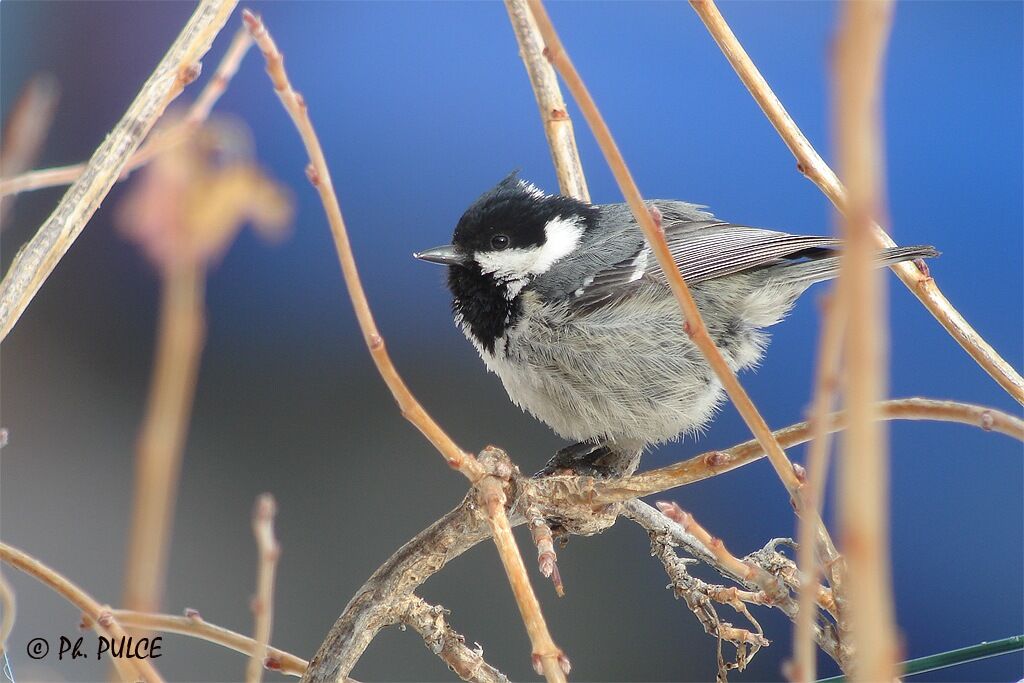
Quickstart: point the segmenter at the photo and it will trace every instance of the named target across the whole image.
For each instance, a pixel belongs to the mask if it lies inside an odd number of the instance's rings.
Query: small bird
[[[593,205],[557,194],[547,194],[512,173],[475,201],[458,221],[451,244],[413,254],[417,259],[447,265],[455,322],[478,351],[488,369],[500,377],[511,400],[575,444],[558,452],[538,475],[563,471],[606,476],[633,472],[645,447],[697,432],[708,423],[724,397],[721,384],[683,328],[682,316],[664,275],[626,204]],[[842,240],[823,236],[803,236],[720,221],[700,206],[679,201],[655,200],[646,203],[660,211],[667,244],[698,306],[710,335],[734,371],[753,367],[763,355],[768,337],[764,329],[779,322],[811,284],[837,276]],[[938,254],[932,246],[891,247],[878,252],[875,263],[879,267]]]

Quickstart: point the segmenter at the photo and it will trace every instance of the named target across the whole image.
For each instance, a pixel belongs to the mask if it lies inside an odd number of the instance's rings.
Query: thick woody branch
[[[175,42],[145,84],[121,120],[94,153],[85,171],[66,193],[54,211],[28,243],[20,250],[0,285],[0,340],[5,338],[40,288],[89,221],[133,154],[171,101],[198,76],[201,59],[225,23],[236,4],[236,0],[203,0]]]
[[[507,677],[483,659],[483,650],[478,644],[475,649],[467,646],[464,637],[453,629],[448,623],[446,617],[451,612],[438,605],[430,605],[416,595],[406,597],[400,623],[410,627],[420,634],[427,648],[446,663],[462,680],[477,683],[508,683]]]
[[[691,4],[742,81],[798,161],[798,169],[820,188],[833,204],[844,214],[848,209],[846,190],[836,175],[815,150],[783,106],[740,43],[712,0],[691,0]],[[948,332],[986,372],[1019,402],[1024,403],[1024,378],[981,337],[945,297],[927,271],[916,264],[904,262],[891,267],[897,275]],[[882,247],[895,246],[895,242],[879,225],[872,223],[875,244]]]
[[[652,533],[665,534],[668,541],[732,579],[743,580],[717,564],[714,556],[702,543],[654,508],[634,498],[700,480],[749,464],[765,456],[755,440],[726,450],[707,453],[674,466],[619,480],[597,481],[590,477],[554,476],[539,479],[523,478],[514,472],[511,524],[517,525],[539,516],[556,520],[567,532],[580,535],[598,534],[609,527],[621,513]],[[379,630],[401,621],[398,605],[449,562],[490,536],[488,519],[473,490],[461,504],[404,545],[372,574],[349,602],[313,660],[306,680],[335,680],[339,672],[350,671]],[[1024,421],[980,406],[922,399],[907,399],[883,403],[879,410],[888,419],[926,419],[964,423],[1024,439]],[[832,658],[839,658],[839,646],[832,626],[815,623],[814,638]],[[787,446],[806,441],[811,430],[805,422],[775,432],[778,439]],[[788,598],[774,605],[792,619],[799,613],[795,599]],[[829,415],[828,427],[831,432],[845,428],[843,414]],[[799,584],[795,565],[779,577],[791,587]],[[826,593],[818,592],[817,603],[825,609],[833,608]],[[755,583],[747,588],[761,590]]]
[[[505,5],[539,109],[561,194],[589,203],[590,197],[582,167],[571,121],[553,67],[543,54],[544,42],[526,0],[505,0]]]
[[[337,252],[356,317],[372,359],[405,417],[430,441],[452,467],[458,470],[478,488],[488,506],[488,521],[533,647],[533,655],[549,681],[562,681],[568,661],[551,639],[526,573],[524,564],[512,537],[504,506],[504,494],[497,482],[504,478],[498,470],[511,467],[506,456],[504,465],[495,458],[491,464],[499,469],[490,469],[458,446],[421,406],[403,381],[386,350],[361,283],[342,214],[319,139],[309,117],[305,101],[293,88],[283,65],[283,57],[260,19],[246,9],[242,17],[266,60],[268,73],[280,100],[296,126],[310,159],[307,174],[320,196],[329,221]],[[333,628],[307,673],[306,680],[316,680],[327,671],[334,678],[346,675],[355,661],[339,663],[337,655],[326,650],[344,646],[336,640],[337,634]],[[361,635],[370,632],[363,628]]]
[[[113,614],[109,607],[102,605],[83,590],[63,576],[33,557],[7,544],[0,542],[0,560],[21,571],[35,578],[65,598],[88,617],[91,625],[98,634],[109,639],[127,638],[125,631]],[[149,660],[141,659],[113,658],[119,676],[125,681],[145,681],[149,683],[160,683],[162,679]]]

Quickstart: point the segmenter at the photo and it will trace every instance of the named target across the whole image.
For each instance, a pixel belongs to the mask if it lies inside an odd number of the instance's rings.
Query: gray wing
[[[693,211],[679,212],[674,202],[655,202],[662,214],[666,240],[674,260],[687,283],[692,285],[724,276],[774,265],[782,261],[820,255],[838,246],[841,241],[831,237],[793,235],[789,233],[737,225],[713,219],[691,220]],[[646,243],[642,243],[627,257],[600,271],[574,292],[575,302],[584,307],[598,306],[646,284],[667,282],[665,276]]]

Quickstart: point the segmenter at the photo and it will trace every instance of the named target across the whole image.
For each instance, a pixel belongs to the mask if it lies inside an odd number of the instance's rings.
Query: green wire
[[[1024,635],[1018,635],[995,641],[985,642],[975,645],[907,661],[901,664],[904,677],[941,669],[1017,651],[1024,649]],[[838,676],[817,681],[817,683],[838,683],[847,681],[844,676]]]

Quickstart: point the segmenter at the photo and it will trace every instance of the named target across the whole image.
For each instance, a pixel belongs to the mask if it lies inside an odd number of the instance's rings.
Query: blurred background
[[[248,122],[261,165],[294,193],[297,214],[289,238],[271,245],[245,230],[209,277],[207,336],[178,500],[165,610],[198,609],[208,620],[249,634],[256,559],[249,517],[255,495],[271,490],[279,503],[277,530],[282,546],[272,644],[309,658],[351,595],[398,546],[461,500],[467,486],[399,415],[361,344],[320,203],[304,177],[305,154],[253,51],[216,109]],[[422,402],[466,449],[501,444],[526,471],[538,470],[563,442],[513,405],[451,322],[441,269],[413,261],[411,252],[446,241],[465,206],[513,168],[545,189],[557,189],[537,110],[504,9],[500,3],[254,3],[279,44],[323,141],[370,301],[396,363]],[[158,297],[158,275],[112,224],[130,182],[116,187],[2,346],[2,425],[11,431],[2,455],[2,537],[65,573],[103,602],[120,600],[135,443],[150,378]],[[1019,2],[912,2],[898,5],[888,62],[885,109],[888,155],[889,226],[897,242],[935,244],[944,254],[930,266],[946,295],[1017,369],[1022,366],[1022,12]],[[645,196],[693,200],[736,222],[808,233],[832,230],[835,216],[823,195],[795,170],[795,162],[688,6],[681,3],[551,3],[551,16],[617,138]],[[1021,447],[1006,437],[946,423],[892,423],[892,538],[897,609],[908,658],[1024,632]],[[6,117],[21,87],[38,71],[55,75],[63,95],[39,167],[85,160],[117,121],[193,10],[192,3],[6,2],[0,4],[0,109]],[[558,557],[568,596],[560,600],[528,561],[554,637],[573,659],[573,680],[711,680],[716,644],[665,587],[667,579],[640,529],[622,521],[601,537],[573,539]],[[828,58],[838,7],[829,3],[724,3],[721,11],[810,140],[829,159]],[[531,679],[529,644],[494,549],[485,543],[451,564],[420,591],[427,600],[452,609],[451,623],[513,679]],[[891,395],[948,398],[1019,410],[891,276]],[[670,494],[740,556],[794,530],[790,502],[764,461]],[[812,383],[819,287],[778,327],[763,367],[740,378],[771,425],[780,427],[802,419]],[[21,605],[10,649],[16,680],[102,680],[107,670],[95,662],[31,662],[23,652],[29,638],[77,634],[78,615],[63,599],[7,568]],[[414,633],[392,629],[377,638],[352,674],[362,680],[450,680],[452,676]],[[207,643],[167,635],[159,668],[172,681],[240,680],[246,660]],[[644,458],[651,468],[750,438],[734,409],[726,407],[703,437],[664,446]],[[21,195],[3,237],[3,269],[61,196],[60,189]],[[791,625],[774,610],[755,611],[772,642],[735,681],[773,680],[790,654]],[[594,201],[617,202],[621,197],[582,119],[570,104]],[[1018,680],[1023,672],[1020,653],[919,677],[915,680]],[[208,78],[240,20],[236,14],[205,60],[204,77],[181,98],[187,102]]]

